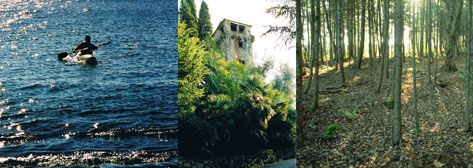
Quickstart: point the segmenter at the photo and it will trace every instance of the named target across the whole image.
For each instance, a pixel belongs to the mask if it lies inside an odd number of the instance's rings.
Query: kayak
[[[97,61],[96,57],[92,54],[85,54],[83,55],[79,55],[75,56],[76,59],[81,62],[87,65],[97,65],[98,62]]]
[[[66,53],[62,53],[58,55],[58,60],[70,62],[73,62],[82,63],[86,65],[97,65],[98,63],[97,59],[96,58],[93,54],[87,54],[81,55],[77,54],[76,56],[71,57],[70,54]]]

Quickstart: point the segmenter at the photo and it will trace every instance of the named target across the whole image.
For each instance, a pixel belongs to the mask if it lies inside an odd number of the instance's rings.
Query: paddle
[[[63,53],[59,53],[58,56],[58,60],[62,60],[69,55],[72,55],[73,53],[72,51],[71,53],[65,52],[61,52]],[[105,42],[98,45],[97,47],[102,46],[103,46],[107,45],[111,43],[111,41],[107,41],[109,42]],[[82,48],[84,49],[76,50],[76,52],[79,52],[83,50],[87,50],[89,48]]]
[[[111,41],[107,41],[109,42],[105,42],[98,45],[97,47],[102,46],[103,46],[107,45],[111,43]]]

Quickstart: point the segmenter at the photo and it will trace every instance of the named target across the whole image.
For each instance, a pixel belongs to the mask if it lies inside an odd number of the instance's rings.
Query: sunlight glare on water
[[[0,167],[16,166],[20,164],[35,166],[59,166],[119,164],[141,164],[157,167],[177,166],[177,3],[170,1],[157,1],[153,0],[131,1],[100,0],[92,1],[34,0],[0,0],[0,78]],[[94,44],[111,41],[109,45],[99,47],[94,54],[102,63],[94,67],[68,62],[57,61],[57,53],[69,52],[83,40],[85,35],[90,35]]]

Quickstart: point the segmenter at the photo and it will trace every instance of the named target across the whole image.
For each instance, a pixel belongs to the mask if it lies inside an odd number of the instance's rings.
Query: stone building
[[[255,37],[250,33],[251,25],[249,25],[226,19],[223,19],[220,23],[215,31],[212,35],[212,37],[215,41],[218,47],[222,51],[223,57],[227,61],[231,61],[236,60],[243,64],[250,66],[254,66],[253,54],[252,47]]]

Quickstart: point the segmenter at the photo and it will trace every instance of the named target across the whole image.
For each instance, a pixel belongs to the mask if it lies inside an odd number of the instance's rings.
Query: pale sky
[[[209,8],[213,30],[215,30],[222,19],[227,19],[247,24],[252,25],[251,32],[255,37],[255,40],[253,44],[253,54],[255,57],[255,64],[261,64],[264,57],[272,56],[275,63],[275,68],[279,66],[280,63],[288,63],[295,73],[296,60],[295,51],[295,47],[289,48],[291,46],[295,46],[295,41],[289,46],[284,46],[283,41],[278,39],[278,36],[273,34],[263,37],[261,36],[268,28],[264,26],[271,25],[284,25],[288,20],[276,19],[271,15],[265,13],[266,9],[279,4],[270,0],[205,0]],[[198,13],[202,0],[195,0],[198,15]]]

